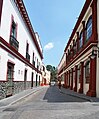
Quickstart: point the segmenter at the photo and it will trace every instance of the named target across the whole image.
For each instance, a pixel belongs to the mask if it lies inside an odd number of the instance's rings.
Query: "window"
[[[91,37],[92,33],[92,16],[90,16],[87,23],[86,28],[86,40],[90,40],[88,39]]]
[[[76,54],[77,48],[77,44],[75,40],[74,42],[73,48],[74,50],[74,56]]]
[[[88,61],[85,66],[85,73],[86,83],[89,83],[90,81],[90,76],[89,78],[90,74],[90,64],[89,66],[90,62]]]
[[[68,50],[68,61],[70,61],[70,50]]]
[[[33,62],[34,60],[34,51],[33,53]]]
[[[83,43],[83,32],[81,32],[80,35],[80,40],[79,44],[80,48],[82,47]]]
[[[33,64],[35,67],[34,55],[34,51],[33,54]]]
[[[12,22],[11,35],[12,36],[15,38],[16,38],[17,31],[17,27],[15,26],[17,26],[15,22],[14,23],[14,19]]]
[[[14,17],[12,20],[11,27],[10,40],[9,42],[12,47],[13,47],[18,51],[19,46],[19,42],[17,40],[17,23],[14,22]]]
[[[73,56],[73,48],[72,44],[70,50],[71,54],[70,52],[70,58],[74,57]]]
[[[27,42],[26,49],[27,54],[29,50],[29,44]]]
[[[30,60],[30,56],[28,52],[29,52],[29,44],[27,42],[26,49],[26,58],[29,62]]]
[[[67,58],[67,64],[69,61],[69,51],[68,49]]]

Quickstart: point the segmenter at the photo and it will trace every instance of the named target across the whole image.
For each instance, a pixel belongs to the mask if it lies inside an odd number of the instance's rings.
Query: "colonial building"
[[[2,91],[4,95],[5,94],[6,97],[12,95],[21,91],[25,89],[30,88],[34,86],[39,86],[41,81],[42,81],[41,71],[42,61],[43,57],[41,44],[40,41],[38,34],[34,32],[34,31],[27,13],[26,9],[22,0],[0,0],[0,94]]]
[[[59,64],[57,68],[58,72],[58,76],[56,77],[58,77],[58,81],[61,81],[61,84],[65,84],[64,75],[64,67],[66,64],[66,54],[64,53]]]
[[[42,81],[41,86],[48,85],[50,84],[51,72],[47,70],[45,65],[43,63],[42,68]]]
[[[65,87],[80,93],[83,93],[89,96],[95,96],[99,97],[99,0],[86,0],[86,1],[75,26],[72,33],[71,34],[70,39],[69,39],[64,51],[63,57],[58,66],[58,78],[64,78],[64,83]]]

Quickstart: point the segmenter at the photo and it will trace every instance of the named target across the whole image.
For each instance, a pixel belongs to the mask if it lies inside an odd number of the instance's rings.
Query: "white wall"
[[[6,81],[7,67],[7,59],[8,58],[4,57],[4,53],[6,57],[7,56],[7,52],[5,52],[5,51],[1,49],[1,46],[0,48],[0,80]]]
[[[12,4],[10,0],[4,0],[3,5],[2,15],[1,19],[0,36],[9,43],[10,32],[11,22],[11,18],[12,14],[14,16],[14,20],[18,25],[17,35],[17,39],[19,43],[19,48],[18,52],[25,57],[26,57],[26,44],[28,41],[29,45],[30,62],[32,65],[32,60],[33,52],[35,53],[36,61],[35,67],[36,66],[37,68],[37,60],[38,58],[38,63],[39,61],[42,66],[42,61],[40,56],[35,45],[33,40],[30,35],[21,17],[14,4]],[[8,52],[7,52],[2,49],[0,49],[0,57],[1,55],[0,64],[0,80],[6,80],[7,66],[7,61],[10,60],[14,62],[15,63],[14,70],[15,70],[14,77],[15,77],[14,80],[17,81],[23,81],[24,79],[24,71],[26,67],[27,71],[27,81],[31,81],[31,74],[33,71],[34,75],[34,80],[36,80],[36,72],[15,57],[12,56],[12,57],[8,55]],[[40,76],[42,75],[40,74],[39,74]]]
[[[17,13],[16,10],[14,6],[13,6],[9,0],[4,0],[2,15],[1,23],[1,27],[0,31],[1,29],[1,33],[0,35],[9,43],[10,30],[11,24],[11,17],[13,14],[15,22],[19,23],[18,24],[17,39],[19,42],[19,53],[23,55],[25,58],[26,52],[26,44],[28,41],[29,45],[29,53],[31,56],[31,60],[32,62],[32,58],[33,50],[35,54],[39,61],[41,60],[40,56],[33,41],[33,40],[30,35],[27,29],[26,28],[25,24],[24,24],[22,19],[17,10]]]

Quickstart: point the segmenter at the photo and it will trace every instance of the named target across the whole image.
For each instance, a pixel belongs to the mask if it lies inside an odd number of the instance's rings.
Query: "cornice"
[[[23,2],[23,0],[15,0],[15,3],[19,11],[21,16],[27,27],[32,38],[33,42],[34,42],[39,54],[41,58],[42,59],[43,59],[43,55],[41,51],[38,43],[36,38],[35,33],[34,31],[31,23],[27,12],[25,6]]]

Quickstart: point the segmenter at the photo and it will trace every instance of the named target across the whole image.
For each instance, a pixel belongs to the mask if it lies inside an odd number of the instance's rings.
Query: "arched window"
[[[82,47],[83,43],[83,32],[81,32],[80,35],[80,40],[79,44],[80,48]]]
[[[87,22],[86,27],[86,40],[89,40],[90,36],[91,38],[92,32],[92,16],[90,16]]]
[[[86,62],[85,67],[85,73],[86,83],[89,83],[90,81],[90,76],[89,78],[90,74],[90,62],[88,62],[90,61]]]

